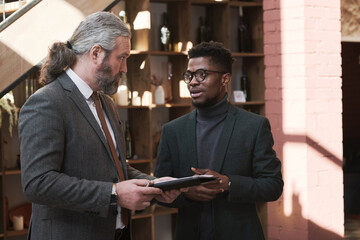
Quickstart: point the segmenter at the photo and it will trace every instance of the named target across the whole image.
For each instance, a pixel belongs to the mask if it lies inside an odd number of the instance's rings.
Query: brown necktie
[[[92,92],[94,93],[90,96],[94,101],[97,113],[101,123],[104,132],[107,140],[107,142],[111,151],[112,158],[113,158],[120,181],[124,181],[125,180],[124,173],[118,158],[114,143],[110,134],[101,105],[99,98],[96,92]],[[121,211],[121,216],[123,224],[124,224],[127,228],[129,219],[130,213],[129,209],[123,208],[122,206]]]

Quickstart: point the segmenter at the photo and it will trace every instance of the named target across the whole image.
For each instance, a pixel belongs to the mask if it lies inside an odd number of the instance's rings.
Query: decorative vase
[[[165,95],[164,90],[162,86],[163,85],[158,85],[157,87],[156,85],[154,96],[155,94],[155,104],[164,104],[165,102]]]

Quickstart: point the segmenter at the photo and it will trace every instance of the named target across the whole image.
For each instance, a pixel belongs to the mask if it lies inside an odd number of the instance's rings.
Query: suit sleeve
[[[172,162],[172,158],[166,135],[166,129],[167,128],[163,127],[160,142],[158,148],[157,155],[157,159],[155,172],[155,176],[161,177],[166,176],[173,176],[174,174],[172,168],[173,170]]]
[[[21,110],[19,120],[19,129],[21,156],[22,182],[23,190],[26,197],[29,201],[36,203],[85,213],[94,214],[105,217],[107,216],[109,208],[112,183],[100,181],[83,179],[65,174],[62,170],[64,156],[66,155],[65,128],[66,121],[63,117],[59,107],[62,103],[40,89],[40,93],[35,94],[31,96]]]
[[[276,156],[276,154],[273,148],[274,141],[271,132],[269,121],[264,117],[260,124],[256,137],[252,158],[252,176],[230,175],[229,176],[231,183],[230,189],[228,197],[229,201],[242,202],[267,201],[275,201],[281,196],[283,188],[283,183],[281,171],[281,162]]]

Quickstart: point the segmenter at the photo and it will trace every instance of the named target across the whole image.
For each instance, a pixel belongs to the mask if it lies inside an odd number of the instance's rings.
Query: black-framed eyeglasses
[[[228,72],[219,71],[215,71],[204,69],[198,69],[194,72],[192,72],[188,70],[184,72],[183,73],[183,79],[186,84],[189,84],[194,76],[197,81],[200,82],[204,81],[207,75],[212,72],[213,73],[217,73],[224,74]]]

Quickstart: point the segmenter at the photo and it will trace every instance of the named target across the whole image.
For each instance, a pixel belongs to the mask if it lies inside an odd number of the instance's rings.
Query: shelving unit
[[[19,231],[15,231],[10,224],[9,214],[10,210],[26,202],[25,198],[22,192],[20,180],[21,171],[17,166],[17,155],[19,152],[19,148],[17,132],[17,127],[14,127],[13,132],[12,130],[13,135],[11,138],[8,131],[8,117],[7,113],[3,112],[2,126],[0,131],[1,139],[1,152],[0,150],[1,158],[0,166],[1,170],[0,174],[1,190],[1,198],[0,200],[2,208],[0,222],[0,239],[12,239],[16,240],[25,239],[28,231],[26,227],[24,230]]]
[[[132,159],[127,159],[128,163],[140,170],[149,174],[153,174],[156,161],[157,149],[160,139],[162,125],[171,120],[190,112],[193,108],[190,98],[185,97],[180,93],[182,81],[182,73],[187,67],[187,54],[186,49],[189,43],[196,44],[199,16],[203,17],[210,28],[210,39],[221,42],[233,52],[233,56],[236,60],[233,67],[232,82],[228,87],[229,99],[234,105],[259,114],[265,115],[264,87],[264,65],[262,7],[262,1],[239,1],[191,0],[123,0],[111,10],[117,15],[121,9],[126,11],[128,22],[133,23],[139,12],[146,11],[151,13],[151,29],[132,30],[132,46],[131,55],[128,61],[128,87],[130,91],[137,91],[140,97],[147,91],[152,94],[152,102],[145,106],[117,106],[122,122],[129,121],[132,135],[133,152],[136,156]],[[19,185],[21,173],[19,169],[8,169],[4,166],[9,154],[8,144],[14,145],[12,152],[13,161],[16,161],[16,154],[19,154],[18,139],[10,144],[6,132],[7,127],[1,127],[1,138],[0,188],[1,195],[0,202],[2,209],[0,220],[0,239],[26,239],[27,229],[23,231],[12,231],[7,228],[6,205],[5,197],[8,197],[10,208],[25,202]],[[171,209],[155,205],[140,212],[133,213],[132,222],[133,240],[150,240],[161,239],[160,236],[172,236],[175,228],[177,209]],[[239,52],[237,34],[239,7],[243,7],[244,19],[250,23],[250,30],[252,34],[252,52]],[[173,51],[160,51],[159,32],[162,12],[167,12],[171,29]],[[238,89],[243,67],[245,67],[251,86],[250,91],[251,101],[240,103],[233,103],[232,91]],[[161,79],[167,100],[164,104],[158,105],[154,104],[154,96],[155,86],[151,84],[151,78]],[[26,100],[25,92],[26,84],[22,83],[14,89],[17,105],[21,106]],[[262,222],[266,225],[266,205],[259,204],[260,215]],[[172,65],[171,77],[169,81],[168,65],[169,61]],[[182,45],[181,49],[177,48],[180,42]],[[16,133],[13,138],[18,138]]]

